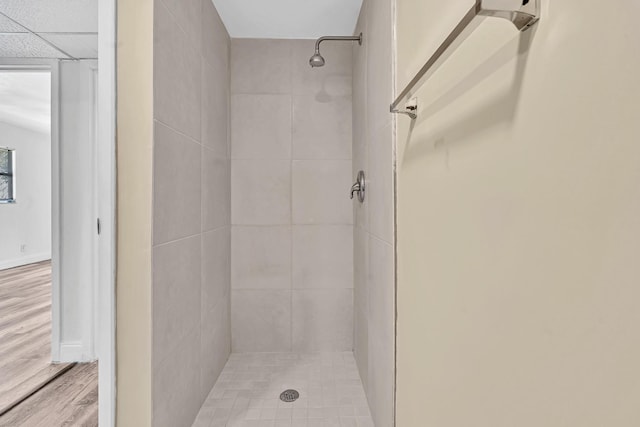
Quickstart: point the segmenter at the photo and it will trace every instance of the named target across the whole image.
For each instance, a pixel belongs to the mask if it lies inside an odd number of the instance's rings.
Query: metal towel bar
[[[436,65],[446,59],[445,54],[450,53],[453,47],[459,45],[478,25],[470,25],[476,22],[476,17],[497,17],[506,19],[512,22],[519,31],[525,31],[539,20],[540,12],[539,0],[475,0],[475,5],[471,8],[460,22],[405,88],[391,105],[390,110],[393,113],[405,114],[413,119],[417,118],[418,105],[416,100],[411,100],[412,102],[407,104],[415,89],[429,78]],[[397,108],[404,103],[404,109]]]

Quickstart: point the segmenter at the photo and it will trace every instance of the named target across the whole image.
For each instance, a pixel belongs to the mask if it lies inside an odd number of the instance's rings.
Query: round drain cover
[[[292,389],[288,389],[281,393],[280,398],[282,401],[287,402],[293,402],[299,398],[299,394],[298,391]]]

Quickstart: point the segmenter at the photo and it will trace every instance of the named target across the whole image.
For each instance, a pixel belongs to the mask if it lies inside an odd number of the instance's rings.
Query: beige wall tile
[[[349,197],[349,190],[352,184],[351,180],[352,160],[298,160],[293,162],[293,220],[295,225],[310,224],[351,224],[353,220],[351,201]]]
[[[208,148],[202,147],[202,211],[202,231],[207,231],[229,225],[231,217],[231,176],[230,163],[229,159],[219,158]]]
[[[201,210],[201,145],[160,123],[156,122],[155,126],[154,159],[154,243],[158,244],[193,235],[200,232]]]
[[[356,303],[354,310],[354,356],[357,363],[361,379],[366,391],[368,389],[369,363],[368,324],[368,313],[359,308]]]
[[[200,406],[220,373],[231,351],[230,292],[230,275],[231,167],[229,157],[229,38],[210,0],[155,0],[154,52],[154,110],[155,118],[153,186],[154,192],[153,221],[154,238],[153,259],[152,344],[153,354],[152,417],[154,426],[191,426]]]
[[[232,231],[233,235],[232,244],[232,288],[237,289],[291,289],[291,226],[234,226]]]
[[[212,1],[210,0],[201,0],[202,38],[202,54],[204,61],[211,65],[220,64],[220,69],[225,70],[226,80],[226,88],[229,89],[229,74],[230,52],[230,38],[222,21]],[[179,2],[177,0],[172,1]]]
[[[321,44],[321,53],[326,60],[325,67],[311,68],[308,61],[315,51],[315,40],[294,40],[292,44],[293,55],[291,60],[292,78],[292,94],[297,95],[307,95],[312,96],[320,101],[338,97],[352,94],[352,43],[326,41]]]
[[[229,90],[229,80],[228,69],[220,63],[213,66],[203,61],[202,64],[202,85],[201,108],[201,143],[212,151],[217,158],[229,158],[229,142],[230,138],[229,125],[230,109]]]
[[[392,342],[380,342],[377,336],[369,334],[369,341],[367,387],[367,396],[372,415],[376,426],[387,427],[392,427],[395,425],[394,420],[394,398],[395,376],[394,347]]]
[[[200,235],[154,247],[153,253],[153,346],[153,359],[154,367],[158,367],[177,346],[183,337],[195,333],[200,334],[201,265],[201,240]]]
[[[395,116],[389,113],[388,105],[393,101],[393,27],[392,2],[385,0],[364,0],[357,28],[365,33],[363,49],[354,48],[353,151],[354,175],[359,170],[364,170],[368,179],[365,204],[356,204],[353,209],[355,225],[354,242],[355,355],[370,405],[376,426],[392,427],[393,423],[394,399],[394,328],[395,318],[394,237],[394,130]]]
[[[289,95],[240,94],[231,96],[231,124],[232,143],[231,148],[232,158],[239,159],[291,159],[291,143],[292,137],[291,133],[292,113],[291,99]]]
[[[234,352],[286,352],[291,351],[291,290],[232,290],[232,347]]]
[[[291,222],[291,181],[290,160],[241,160],[232,160],[232,221],[234,225],[285,225]]]
[[[162,4],[166,7],[171,14],[172,18],[176,23],[182,32],[186,34],[195,51],[200,51],[201,45],[201,35],[203,30],[201,17],[202,9],[202,0],[159,0],[155,2],[156,4],[156,10]]]
[[[391,123],[394,119],[394,115],[390,114],[389,107],[393,100],[393,90],[394,86],[392,70],[394,61],[392,52],[393,40],[393,21],[392,12],[393,2],[386,0],[372,0],[365,9],[367,16],[367,25],[368,41],[366,58],[367,62],[367,126],[371,133]]]
[[[197,43],[184,33],[162,2],[159,0],[155,2],[154,35],[154,118],[183,133],[198,141],[201,139],[201,58]],[[191,4],[197,0],[190,0]]]
[[[351,225],[317,225],[311,226],[293,226],[293,289],[328,288],[353,288],[353,233]]]
[[[200,391],[200,351],[190,351],[199,347],[200,341],[200,331],[197,330],[179,337],[175,348],[162,363],[154,368],[152,378],[153,404],[152,427],[189,427],[195,418],[202,403],[202,399]]]
[[[290,41],[283,40],[251,39],[233,39],[231,43],[231,94],[291,94],[291,72],[290,61],[292,49]]]
[[[394,243],[394,197],[393,144],[393,130],[391,124],[377,131],[372,134],[369,152],[369,162],[367,182],[367,190],[369,221],[368,221],[370,232],[388,243]]]
[[[204,400],[210,392],[223,369],[231,352],[230,292],[220,300],[218,305],[213,310],[202,313],[202,321],[200,352],[201,369],[200,380],[201,399]]]
[[[311,289],[307,290],[293,290],[293,351],[302,352],[335,351],[351,351],[353,347],[353,289]]]
[[[368,285],[368,305],[369,319],[370,343],[372,336],[379,337],[378,342],[392,345],[394,334],[394,325],[395,309],[394,298],[395,292],[393,284],[394,278],[394,256],[393,247],[389,244],[371,236],[369,242]]]
[[[334,97],[320,102],[313,96],[294,96],[293,101],[293,159],[351,159],[352,145],[352,102],[350,96]]]
[[[225,298],[229,294],[231,285],[231,256],[230,249],[231,231],[229,226],[202,234],[202,260],[201,264],[202,274],[201,299],[201,307],[203,315],[203,329],[212,328],[214,325],[204,323],[204,316],[214,310]]]

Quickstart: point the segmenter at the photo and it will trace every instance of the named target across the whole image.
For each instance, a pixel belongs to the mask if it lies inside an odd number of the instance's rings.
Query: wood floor
[[[51,263],[47,261],[16,268],[0,271],[0,415],[0,426],[97,426],[97,365],[50,364],[51,319]],[[66,409],[60,413],[61,419],[51,410],[62,404]],[[52,421],[51,416],[57,417]]]
[[[89,364],[76,364],[67,372],[46,386],[4,415],[0,417],[0,426],[5,427],[98,427],[98,376],[97,363]]]

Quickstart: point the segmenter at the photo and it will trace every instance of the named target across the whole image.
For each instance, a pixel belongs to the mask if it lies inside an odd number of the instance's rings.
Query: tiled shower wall
[[[189,427],[227,360],[230,353],[230,165],[228,150],[229,72],[229,38],[211,0],[154,0],[154,138],[153,199],[152,376],[152,422],[155,427]]]
[[[393,99],[393,0],[364,0],[356,31],[365,33],[363,47],[354,47],[354,92],[353,96],[354,116],[353,162],[354,172],[365,170],[367,177],[367,196],[364,204],[357,204],[354,210],[355,225],[354,230],[355,333],[354,351],[376,427],[392,427],[394,422],[395,347],[394,212],[394,173],[395,117],[389,113],[389,106]]]
[[[231,50],[232,265],[232,336],[234,352],[308,352],[353,350],[353,215],[348,193],[352,180],[352,46],[347,43],[324,43],[322,51],[327,61],[325,68],[311,69],[307,62],[315,48],[312,40],[277,40],[233,39]]]

